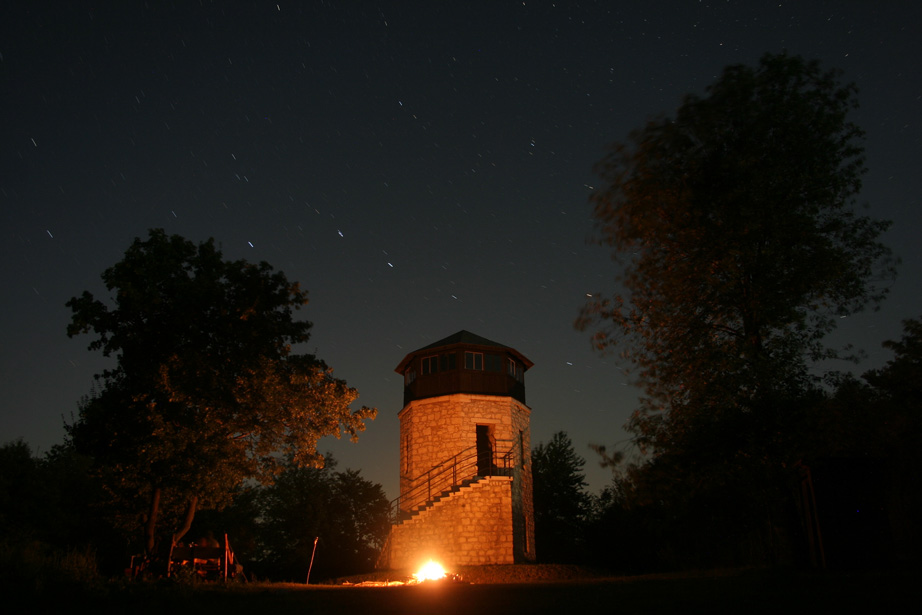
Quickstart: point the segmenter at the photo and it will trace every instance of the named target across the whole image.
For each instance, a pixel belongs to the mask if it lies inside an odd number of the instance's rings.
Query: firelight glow
[[[445,569],[438,563],[430,559],[427,563],[422,566],[418,572],[413,575],[414,579],[418,582],[421,582],[429,580],[438,580],[443,578],[447,575]]]

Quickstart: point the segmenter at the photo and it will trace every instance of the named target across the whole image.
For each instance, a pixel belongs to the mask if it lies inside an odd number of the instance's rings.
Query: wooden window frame
[[[469,370],[478,371],[484,371],[484,358],[482,352],[469,351],[465,351],[464,367]],[[469,365],[468,357],[471,357],[470,366]]]
[[[439,358],[437,354],[421,358],[421,364],[420,375],[426,375],[433,374],[439,372]]]

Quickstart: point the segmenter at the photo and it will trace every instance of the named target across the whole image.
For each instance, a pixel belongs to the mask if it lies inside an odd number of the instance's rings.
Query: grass
[[[12,552],[0,550],[0,572],[13,575],[2,580],[6,613],[93,612],[133,615],[217,612],[228,615],[262,613],[276,615],[325,613],[424,614],[515,614],[616,612],[621,613],[733,613],[824,612],[867,613],[894,609],[913,600],[918,572],[825,573],[790,570],[730,570],[628,577],[606,576],[600,572],[575,566],[546,566],[538,565],[466,567],[451,571],[462,575],[463,583],[430,582],[415,586],[389,587],[357,587],[338,584],[315,585],[258,583],[242,584],[107,581],[100,579],[83,555],[53,556],[41,553],[17,553],[28,560],[17,565],[9,559]],[[408,573],[379,573],[348,578],[350,582],[404,578]]]
[[[583,580],[605,577],[604,573],[583,566],[569,565],[522,564],[524,565],[502,565],[462,566],[451,569],[450,572],[460,576],[462,581],[469,584],[494,584],[527,583],[554,581]],[[339,585],[345,583],[357,584],[366,581],[406,581],[411,577],[413,571],[383,571],[335,579],[320,584]]]

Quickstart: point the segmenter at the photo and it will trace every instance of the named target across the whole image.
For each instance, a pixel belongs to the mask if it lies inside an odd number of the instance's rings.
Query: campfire
[[[459,583],[463,582],[461,576],[457,574],[447,572],[442,565],[431,559],[415,573],[413,573],[408,581],[365,581],[360,583],[354,584],[347,582],[343,584],[358,587],[370,587],[416,585],[425,582],[433,581]]]
[[[419,571],[412,575],[415,582],[420,583],[419,582],[440,580],[446,578],[447,574],[444,568],[437,562],[430,559],[427,563],[422,566]]]

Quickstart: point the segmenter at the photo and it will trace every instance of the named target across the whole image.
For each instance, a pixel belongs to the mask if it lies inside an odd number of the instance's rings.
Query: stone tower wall
[[[380,566],[396,570],[416,570],[431,558],[447,566],[498,564],[511,564],[515,562],[513,530],[513,499],[511,477],[492,477],[483,479],[454,493],[412,518],[392,528],[387,547],[387,561],[378,562]]]
[[[426,473],[435,466],[463,452],[469,456],[477,446],[477,425],[487,425],[496,441],[496,450],[511,452],[512,477],[506,476],[503,484],[510,501],[509,509],[482,504],[478,499],[454,504],[457,518],[432,531],[439,536],[444,528],[458,527],[462,516],[471,531],[465,531],[463,539],[479,547],[496,541],[495,524],[501,523],[505,533],[501,544],[508,540],[512,550],[509,559],[503,556],[503,563],[535,560],[533,495],[530,447],[530,408],[510,397],[472,394],[453,394],[411,401],[399,414],[401,446],[400,473],[401,509],[409,513],[419,502],[404,495],[424,483]],[[430,529],[422,530],[422,522],[412,521],[412,531],[406,523],[394,527],[390,548],[429,539],[407,538],[417,532],[428,533]],[[478,561],[465,556],[465,563],[496,563],[490,547]],[[486,496],[465,492],[464,498],[481,498]],[[399,561],[406,561],[408,557],[398,556]],[[481,528],[486,528],[483,535],[479,534]]]
[[[493,429],[493,435],[502,447],[512,447],[520,454],[522,448],[526,454],[526,460],[530,462],[529,408],[510,397],[468,394],[454,394],[412,401],[399,413],[401,450],[400,467],[400,493],[406,493],[421,476],[435,466],[464,451],[471,451],[476,445],[476,425],[490,425]],[[530,483],[530,463],[527,476]]]

